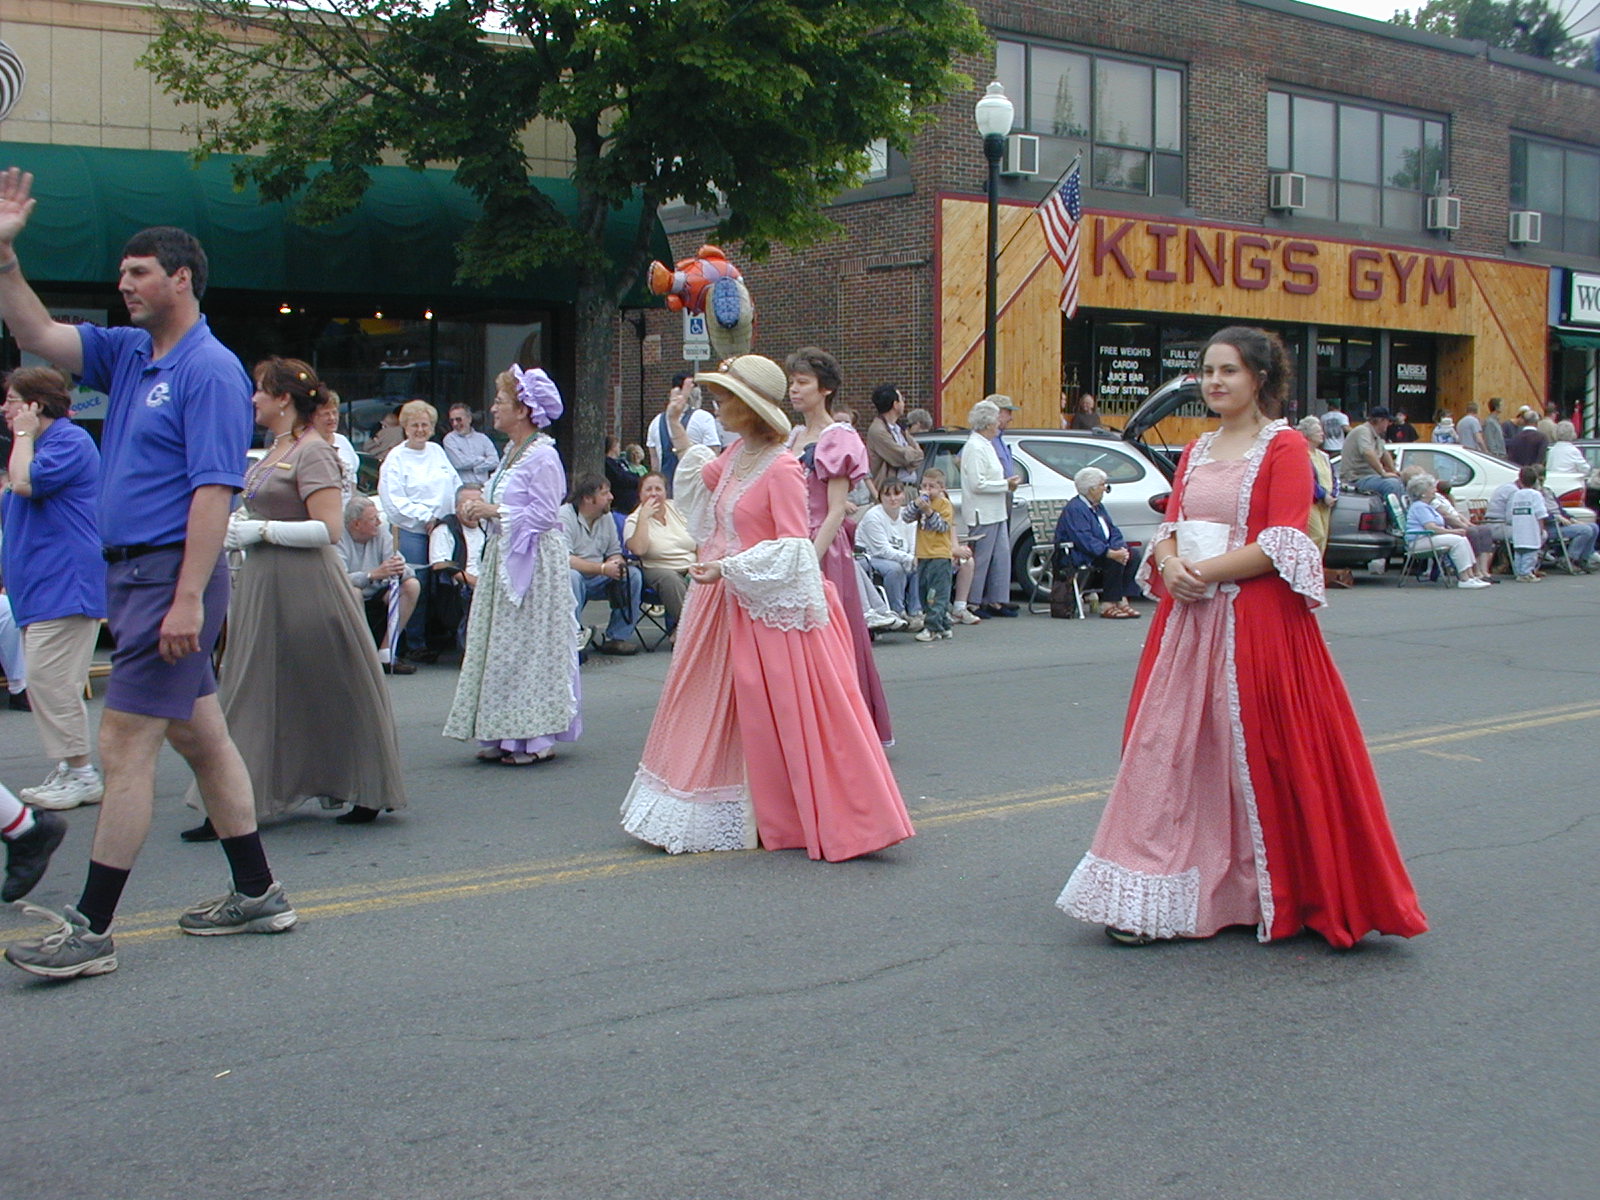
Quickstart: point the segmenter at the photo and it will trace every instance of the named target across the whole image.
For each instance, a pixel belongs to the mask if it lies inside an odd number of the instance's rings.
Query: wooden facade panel
[[[1499,395],[1512,405],[1542,405],[1546,373],[1547,267],[1325,238],[1299,237],[1272,230],[1088,212],[1080,252],[1080,306],[1152,314],[1200,315],[1280,324],[1422,332],[1439,335],[1440,404],[1459,416],[1466,400]],[[1032,208],[1009,204],[1001,209],[997,386],[1023,406],[1017,424],[1055,426],[1061,365],[1060,270],[1048,256]],[[940,200],[940,398],[945,421],[955,421],[982,393],[984,259],[986,207],[981,200],[945,196]]]

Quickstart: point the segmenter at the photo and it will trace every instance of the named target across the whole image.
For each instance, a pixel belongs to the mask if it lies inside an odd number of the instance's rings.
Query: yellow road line
[[[707,861],[708,855],[670,856],[642,848],[586,852],[554,860],[534,860],[320,889],[295,891],[296,910],[307,919],[331,918],[604,879]],[[922,830],[973,820],[1003,818],[1042,809],[1090,802],[1106,797],[1110,780],[1079,781],[1066,792],[1057,785],[955,800],[922,797],[914,808],[915,824]],[[1473,739],[1600,718],[1600,704],[1578,703],[1538,710],[1507,720],[1482,719],[1418,729],[1369,741],[1369,751],[1375,755],[1414,750],[1440,757],[1431,747]],[[180,936],[170,909],[131,914],[118,918],[115,933],[120,941],[163,940]],[[46,932],[42,925],[0,933],[0,945]]]

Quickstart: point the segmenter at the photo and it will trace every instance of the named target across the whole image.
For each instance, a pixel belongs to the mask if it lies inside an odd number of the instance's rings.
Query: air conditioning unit
[[[1461,224],[1461,205],[1460,198],[1455,196],[1442,195],[1428,197],[1426,211],[1426,229],[1433,231],[1458,231]]]
[[[1008,176],[1021,176],[1030,177],[1039,175],[1039,137],[1032,135],[1012,132],[1007,138],[1004,158],[1001,168],[1001,174]]]
[[[1279,211],[1291,211],[1303,209],[1306,205],[1306,175],[1290,172],[1282,172],[1269,175],[1269,208]]]
[[[1540,242],[1542,237],[1542,212],[1530,210],[1520,210],[1509,212],[1509,231],[1508,240],[1514,244],[1535,244]]]

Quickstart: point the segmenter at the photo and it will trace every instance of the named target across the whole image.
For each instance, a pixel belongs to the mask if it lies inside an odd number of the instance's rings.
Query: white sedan
[[[1016,489],[1010,529],[1014,584],[1023,580],[1034,541],[1030,519],[1029,501],[1047,501],[1058,511],[1078,494],[1072,478],[1084,467],[1098,467],[1106,473],[1108,482],[1105,506],[1112,520],[1130,543],[1147,543],[1163,516],[1170,485],[1142,449],[1121,441],[1114,433],[1096,433],[1011,428],[1002,435],[1010,448],[1023,483]],[[959,456],[969,436],[967,430],[940,430],[915,435],[926,451],[924,467],[942,469],[958,522],[963,508]]]
[[[1399,469],[1415,465],[1448,486],[1452,502],[1465,513],[1469,505],[1486,504],[1495,490],[1503,484],[1517,480],[1518,466],[1500,459],[1456,444],[1418,443],[1388,445]],[[1575,519],[1594,520],[1596,515],[1584,506],[1584,475],[1573,473],[1551,473],[1545,482]]]

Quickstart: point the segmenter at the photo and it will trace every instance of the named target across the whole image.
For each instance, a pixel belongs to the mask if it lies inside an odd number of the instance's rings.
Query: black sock
[[[91,859],[83,891],[77,907],[88,923],[91,932],[102,935],[110,926],[131,870],[111,867]]]
[[[243,835],[219,838],[220,844],[228,859],[235,890],[246,897],[259,897],[269,889],[274,881],[258,831]]]

